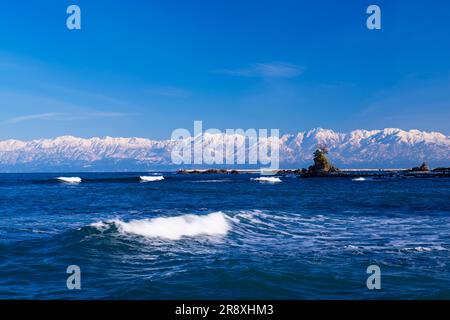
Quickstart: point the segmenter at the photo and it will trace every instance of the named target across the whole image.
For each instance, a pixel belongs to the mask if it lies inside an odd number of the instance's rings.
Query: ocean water
[[[69,174],[0,174],[0,299],[202,299],[432,299],[450,299],[450,178],[404,178],[392,177],[365,179],[338,178],[302,179],[283,175],[276,179],[259,179],[254,175],[179,175],[172,173],[128,173],[114,174],[73,173]],[[68,265],[78,265],[81,270],[81,290],[68,290],[66,284]],[[367,290],[368,265],[378,265],[381,270],[381,290]]]

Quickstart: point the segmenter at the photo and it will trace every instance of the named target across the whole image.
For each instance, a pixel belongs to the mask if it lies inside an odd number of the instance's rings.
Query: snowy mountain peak
[[[312,154],[318,145],[328,147],[332,161],[339,167],[413,167],[426,160],[432,166],[450,166],[450,138],[442,133],[413,130],[406,131],[396,128],[387,128],[380,130],[354,130],[348,133],[341,133],[328,129],[316,128],[311,130],[294,134],[287,134],[280,137],[280,163],[282,167],[299,167],[308,166],[312,160]],[[135,137],[130,138],[116,137],[95,137],[87,139],[67,135],[51,139],[41,139],[28,141],[10,140],[0,141],[0,171],[83,171],[88,169],[92,171],[104,171],[145,170],[154,168],[175,169],[171,162],[171,151],[175,142],[168,140],[153,140]],[[204,147],[213,146],[224,140],[243,139],[242,135],[208,134],[203,137]]]

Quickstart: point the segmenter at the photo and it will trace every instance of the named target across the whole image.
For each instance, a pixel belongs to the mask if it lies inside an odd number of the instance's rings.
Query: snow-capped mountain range
[[[348,133],[340,133],[327,129],[318,128],[308,131],[283,135],[280,139],[280,168],[297,168],[306,167],[312,163],[312,153],[318,145],[327,146],[329,150],[329,157],[336,166],[342,168],[406,168],[419,165],[425,160],[431,167],[450,166],[450,137],[438,132],[428,132],[416,130],[406,131],[394,128],[379,130],[355,130]],[[114,138],[110,137],[85,139],[71,136],[63,136],[53,139],[42,139],[29,141],[11,140],[0,141],[0,172],[69,171],[132,171],[155,170],[174,170],[180,167],[171,162],[171,154],[176,142],[169,140],[153,140],[142,138]],[[225,139],[242,139],[243,136],[233,136],[221,134],[204,134],[202,145],[205,149],[213,147]],[[247,167],[242,165],[226,166],[221,167],[240,168]],[[197,167],[212,167],[207,165]]]

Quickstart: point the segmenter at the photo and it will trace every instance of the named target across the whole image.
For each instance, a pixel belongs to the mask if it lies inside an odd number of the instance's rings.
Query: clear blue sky
[[[413,128],[450,133],[450,1],[391,1],[337,0],[329,1],[201,0],[121,1],[91,0],[54,1],[46,0],[18,0],[5,3],[0,10],[0,139],[27,139],[59,136],[67,134],[85,137],[96,136],[137,136],[161,139],[169,138],[172,130],[182,127],[192,128],[194,120],[203,120],[206,128],[279,128],[282,133],[291,133],[319,126],[344,131],[360,128],[373,129],[388,127]],[[80,5],[82,13],[82,31],[69,31],[66,27],[66,7],[71,4]],[[382,31],[371,31],[366,28],[366,9],[369,4],[378,4],[382,11]]]

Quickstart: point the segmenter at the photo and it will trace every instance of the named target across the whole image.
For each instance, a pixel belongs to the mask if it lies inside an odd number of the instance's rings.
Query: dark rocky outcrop
[[[450,167],[438,167],[436,168],[435,168],[431,171],[436,172],[450,173]]]
[[[413,167],[410,171],[417,172],[426,172],[430,171],[429,167],[428,166],[424,161],[421,166],[417,167]]]
[[[284,169],[276,171],[277,174],[301,174],[302,172],[302,170],[300,169]]]
[[[338,169],[332,165],[331,161],[327,158],[328,150],[326,147],[319,147],[314,153],[314,165],[310,166],[307,171],[306,173],[307,175],[316,176],[329,175],[327,174],[333,173],[338,171]]]

